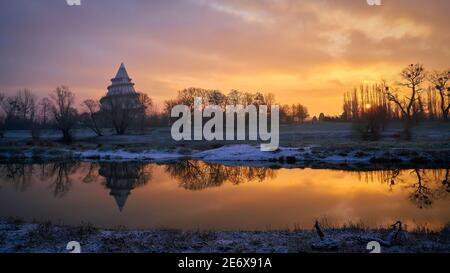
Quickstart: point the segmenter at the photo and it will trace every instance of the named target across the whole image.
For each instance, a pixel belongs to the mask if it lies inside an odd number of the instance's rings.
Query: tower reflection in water
[[[27,163],[0,163],[0,194],[2,191],[2,187],[8,184],[12,185],[16,192],[25,192],[37,190],[32,185],[43,183],[52,196],[59,198],[65,198],[79,181],[85,184],[100,183],[109,190],[110,195],[114,198],[119,210],[123,211],[129,196],[133,190],[149,183],[153,175],[153,170],[160,169],[154,175],[159,177],[165,174],[182,189],[189,191],[201,191],[211,188],[218,188],[228,183],[239,185],[251,182],[262,182],[276,180],[278,173],[284,171],[276,169],[260,167],[238,166],[230,166],[206,163],[201,161],[189,160],[160,165],[137,162],[89,162],[67,161],[35,164]],[[327,174],[320,179],[328,178],[333,179],[337,175],[350,174],[350,181],[352,176],[356,176],[356,180],[369,184],[376,183],[387,184],[383,190],[387,192],[398,191],[407,193],[409,201],[421,210],[434,207],[436,201],[448,199],[450,189],[450,169],[396,169],[374,170],[315,170],[314,175]],[[313,173],[301,169],[283,170],[292,174],[283,178],[289,180],[298,180],[300,184],[304,172],[311,176]]]
[[[134,188],[145,185],[149,181],[151,180],[152,175],[151,168],[146,168],[145,164],[140,163],[120,162],[100,163],[99,175],[104,177],[106,179],[104,186],[110,190],[110,195],[114,197],[116,203],[120,211],[122,211],[131,192]]]

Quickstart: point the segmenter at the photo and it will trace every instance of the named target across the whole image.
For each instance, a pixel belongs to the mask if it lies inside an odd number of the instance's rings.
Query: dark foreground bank
[[[367,229],[355,227],[348,227],[328,229],[322,229],[324,236],[321,240],[316,230],[272,231],[190,231],[168,230],[146,230],[98,229],[88,225],[74,227],[70,226],[56,225],[49,223],[26,223],[16,220],[2,220],[0,224],[0,252],[7,253],[67,253],[74,249],[73,244],[68,246],[69,242],[79,243],[81,252],[86,253],[239,253],[292,253],[317,252],[366,253],[376,250],[375,246],[379,244],[381,253],[450,253],[450,224],[439,231],[419,230],[410,231],[404,230],[399,232],[392,228],[382,229]]]

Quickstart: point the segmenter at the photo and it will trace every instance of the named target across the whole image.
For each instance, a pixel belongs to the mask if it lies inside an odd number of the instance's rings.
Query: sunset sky
[[[138,91],[147,92],[161,107],[163,101],[176,95],[177,90],[189,87],[199,87],[212,89],[273,92],[280,104],[299,102],[305,104],[312,113],[340,114],[342,94],[356,85],[375,82],[381,79],[392,80],[405,65],[421,61],[428,69],[443,69],[450,66],[450,0],[423,1],[417,0],[382,0],[383,5],[378,7],[370,6],[363,0],[223,0],[167,0],[163,1],[135,0],[82,0],[81,7],[69,7],[64,0],[2,0],[0,4],[0,92],[10,93],[20,88],[29,88],[40,96],[46,95],[59,84],[69,85],[76,94],[78,102],[86,98],[99,98],[105,94],[109,81],[115,74],[121,62],[125,63]]]

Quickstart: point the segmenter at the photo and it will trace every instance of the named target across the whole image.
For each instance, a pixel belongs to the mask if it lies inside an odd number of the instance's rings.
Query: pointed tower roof
[[[115,77],[117,79],[124,78],[129,79],[129,77],[125,67],[124,63],[122,62]]]
[[[113,192],[112,190],[110,194],[114,197],[116,203],[120,211],[121,213],[126,203],[128,196],[130,193],[130,191],[128,190],[116,190]]]
[[[136,94],[136,92],[134,88],[134,84],[129,76],[125,67],[124,63],[122,62],[116,74],[115,78],[111,79],[111,84],[108,88],[107,96],[117,95],[121,95]]]

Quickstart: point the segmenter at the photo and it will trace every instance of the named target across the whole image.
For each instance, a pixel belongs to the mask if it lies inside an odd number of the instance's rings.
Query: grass
[[[319,241],[317,234],[312,230],[297,229],[289,230],[245,231],[203,231],[199,230],[187,231],[172,229],[142,230],[107,229],[98,229],[87,223],[73,227],[61,225],[55,225],[47,221],[33,224],[27,224],[10,219],[0,222],[0,252],[65,252],[66,243],[74,240],[80,242],[83,252],[223,252],[244,252],[253,253],[276,252],[314,252],[310,245]],[[359,236],[369,234],[376,237],[385,238],[389,232],[389,228],[370,228],[364,223],[350,223],[338,227],[324,217],[321,221],[326,237],[340,242],[338,252],[366,252],[366,243],[359,240]],[[408,240],[404,243],[383,249],[383,252],[450,252],[450,224],[445,226],[442,230],[434,231],[422,226],[408,232]]]
[[[280,125],[280,146],[300,147],[307,145],[319,145],[324,147],[340,149],[350,148],[367,149],[375,146],[381,148],[439,148],[443,149],[450,148],[450,123],[436,122],[422,122],[413,129],[413,141],[403,141],[394,136],[403,129],[399,122],[390,123],[379,141],[362,141],[352,132],[351,123],[345,122],[318,122],[313,124],[309,123],[297,125]],[[95,148],[99,145],[108,150],[112,147],[134,149],[172,149],[181,148],[185,150],[202,150],[215,148],[228,144],[250,143],[259,144],[259,142],[245,141],[185,141],[177,142],[172,140],[169,127],[149,129],[142,134],[126,135],[117,135],[111,134],[100,137],[85,129],[76,130],[75,135],[77,141],[70,146],[76,149]],[[41,141],[29,142],[32,136],[26,131],[9,131],[5,134],[5,138],[0,140],[0,146],[4,146],[10,149],[15,146],[21,147],[26,146],[40,146],[45,147],[64,146],[57,141],[58,131],[51,131],[44,134]]]

